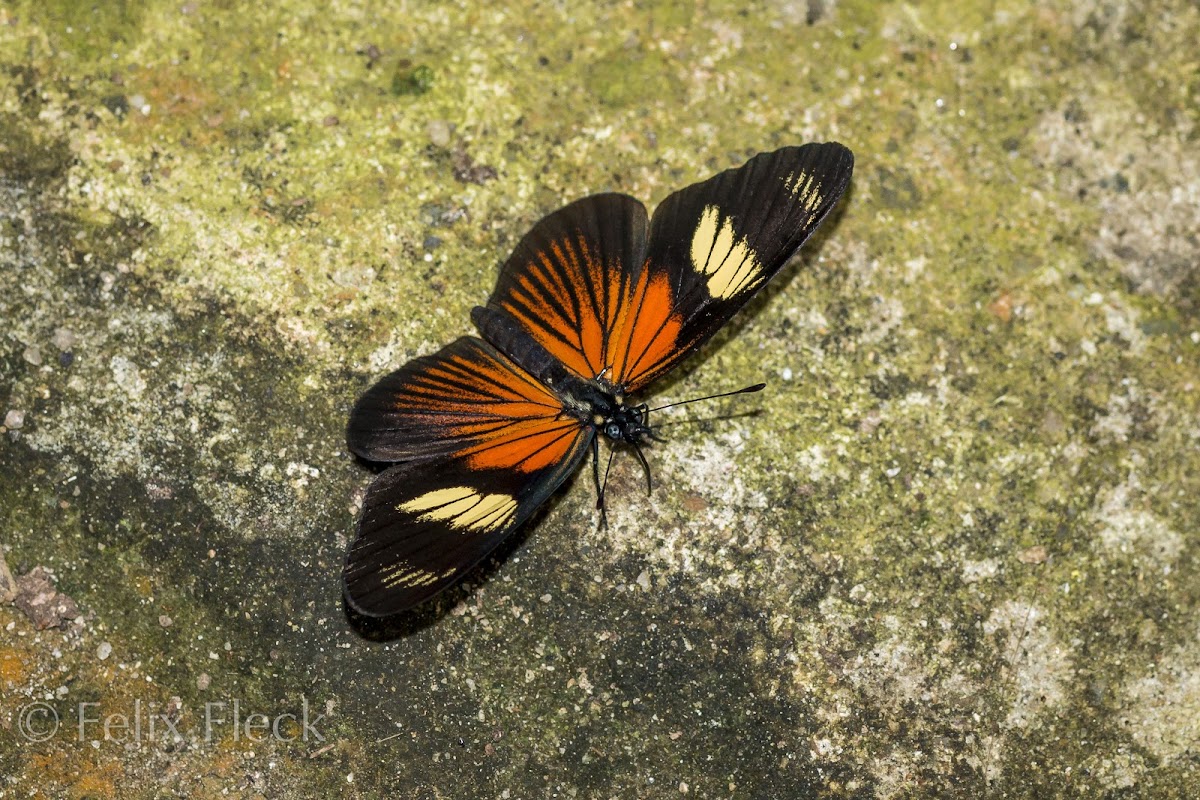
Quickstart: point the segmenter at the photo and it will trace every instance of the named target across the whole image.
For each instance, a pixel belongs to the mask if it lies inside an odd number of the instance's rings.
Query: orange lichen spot
[[[211,761],[209,765],[211,771],[218,776],[226,777],[237,773],[242,764],[241,755],[245,748],[243,739],[240,743],[230,733],[216,740]]]
[[[23,684],[27,679],[31,671],[24,654],[17,650],[10,648],[2,648],[0,652],[0,684],[7,686],[17,686]]]
[[[33,753],[28,757],[27,764],[33,771],[44,772],[56,763],[54,756],[48,753]]]
[[[1014,308],[1012,296],[1007,292],[1003,292],[989,303],[987,307],[988,311],[999,320],[1006,323],[1010,322],[1013,316],[1013,310]]]
[[[117,763],[109,762],[98,766],[86,768],[73,783],[70,788],[70,796],[78,799],[99,797],[112,798],[121,796],[116,789],[117,782],[122,776],[122,769]]]
[[[219,101],[218,94],[202,81],[176,69],[147,68],[138,71],[129,83],[139,88],[151,114],[168,114],[175,117],[188,117],[201,121],[212,116]],[[139,112],[143,109],[132,109]]]
[[[189,141],[193,147],[203,148],[222,140],[225,135],[223,125],[212,126],[209,121],[220,116],[231,116],[231,112],[224,104],[228,102],[203,81],[176,68],[148,67],[136,71],[126,79],[131,93],[139,95],[145,100],[142,105],[131,108],[127,117],[133,123],[129,134],[137,139],[162,136],[161,127],[164,121],[177,121],[186,126]]]

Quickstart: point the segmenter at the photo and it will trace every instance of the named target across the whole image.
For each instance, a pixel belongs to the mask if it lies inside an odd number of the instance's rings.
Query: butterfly
[[[599,438],[636,448],[654,435],[645,405],[630,400],[703,344],[791,258],[838,202],[851,180],[853,153],[840,143],[821,143],[778,149],[667,196],[650,218],[640,201],[620,193],[589,195],[546,216],[525,235],[503,266],[488,303],[470,314],[481,336],[464,336],[431,355],[419,357],[379,380],[358,399],[348,421],[349,450],[367,461],[392,463],[370,486],[342,574],[348,606],[365,615],[384,616],[416,606],[459,580],[531,516],[592,451],[598,489]]]

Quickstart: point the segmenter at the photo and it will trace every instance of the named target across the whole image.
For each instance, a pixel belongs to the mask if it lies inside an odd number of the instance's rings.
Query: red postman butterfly
[[[483,337],[463,336],[434,354],[413,360],[373,385],[353,407],[347,433],[350,450],[367,461],[393,463],[371,485],[344,570],[345,595],[352,609],[378,617],[417,605],[459,580],[532,514],[577,467],[590,449],[598,457],[598,436],[636,447],[652,435],[647,406],[628,401],[705,342],[790,259],[837,203],[852,178],[853,156],[841,143],[824,143],[779,149],[668,196],[649,219],[642,203],[624,194],[599,194],[575,202],[538,221],[505,263],[487,306],[474,308],[472,318]]]

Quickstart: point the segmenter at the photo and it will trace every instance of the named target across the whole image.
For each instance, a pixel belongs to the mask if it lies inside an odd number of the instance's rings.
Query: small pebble
[[[77,340],[76,335],[71,331],[62,327],[56,329],[51,339],[51,343],[58,349],[65,352],[71,350]]]
[[[439,119],[431,120],[427,125],[427,133],[431,141],[435,146],[442,147],[446,147],[450,144],[451,138],[451,129],[449,123],[444,120]]]
[[[23,427],[25,416],[25,412],[21,410],[11,409],[6,414],[4,421],[4,426],[11,430],[19,429]]]
[[[648,571],[644,570],[639,573],[636,579],[636,583],[641,587],[643,591],[650,591],[651,587],[651,580]]]
[[[107,659],[111,655],[113,648],[111,644],[107,642],[101,642],[97,649],[97,657],[102,661]]]
[[[173,622],[172,618],[165,614],[160,616],[158,620],[161,627],[168,628],[172,626]]]
[[[42,354],[40,348],[35,345],[31,345],[25,349],[23,356],[25,361],[30,364],[35,366],[39,366],[43,363]]]
[[[211,683],[211,677],[206,673],[202,673],[197,677],[196,682],[197,688],[202,691],[207,690]]]
[[[1046,561],[1048,557],[1048,551],[1043,545],[1035,545],[1025,550],[1018,554],[1018,559],[1021,563],[1028,564],[1040,564]]]

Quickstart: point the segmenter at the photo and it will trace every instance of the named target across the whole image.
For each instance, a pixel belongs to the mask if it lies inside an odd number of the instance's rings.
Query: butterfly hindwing
[[[610,385],[623,386],[623,376],[635,374],[638,364],[657,364],[669,358],[678,338],[680,323],[668,272],[647,270],[647,214],[641,202],[622,194],[602,194],[581,199],[545,217],[526,235],[502,268],[500,278],[486,308],[476,308],[472,315],[483,336],[543,382],[554,387],[569,381],[571,376],[590,380],[603,376]]]
[[[487,309],[474,316],[486,338],[501,347],[521,345],[517,362],[550,383],[558,366],[586,379],[604,375],[608,383],[632,392],[643,388],[705,342],[787,262],[835,206],[849,184],[854,158],[840,143],[824,143],[785,148],[754,157],[744,165],[670,195],[657,208],[647,227],[644,206],[626,195],[604,194],[582,199],[544,218],[527,234],[505,264]]]
[[[469,456],[479,468],[525,467],[560,458],[567,448],[562,437],[570,436],[579,423],[563,417],[560,398],[488,344],[475,337],[462,337],[433,355],[415,359],[377,382],[358,400],[350,416],[347,435],[350,450],[364,459],[380,462],[414,461],[454,455]],[[516,448],[509,453],[502,444],[526,435],[540,439],[539,458],[524,464],[517,459],[528,454]]]
[[[348,437],[352,450],[367,460],[398,462],[379,476],[367,493],[355,543],[350,547],[344,571],[345,593],[351,605],[363,613],[381,616],[419,603],[456,581],[495,548],[550,495],[577,466],[591,438],[591,431],[564,412],[559,398],[482,340],[465,336],[435,354],[414,360],[377,383],[358,401],[351,415]]]

